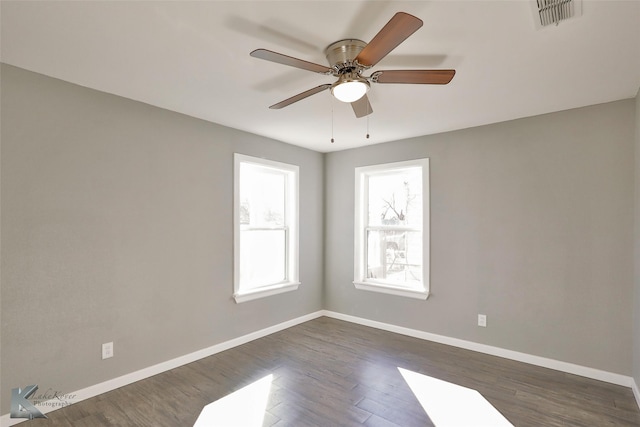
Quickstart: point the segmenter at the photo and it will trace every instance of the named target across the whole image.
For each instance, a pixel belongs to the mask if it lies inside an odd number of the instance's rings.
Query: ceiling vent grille
[[[542,27],[554,24],[557,25],[562,21],[581,15],[581,0],[535,0],[537,8],[537,14],[539,18],[537,23]]]

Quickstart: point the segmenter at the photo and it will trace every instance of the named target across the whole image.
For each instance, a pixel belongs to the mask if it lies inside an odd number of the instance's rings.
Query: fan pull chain
[[[368,139],[370,138],[369,129],[369,118],[367,115],[367,129],[366,138]]]
[[[370,138],[369,129],[369,119],[370,111],[369,109],[370,105],[368,101],[367,104],[367,128],[366,139],[368,139]]]
[[[334,116],[333,103],[333,99],[331,99],[331,143],[334,143]]]

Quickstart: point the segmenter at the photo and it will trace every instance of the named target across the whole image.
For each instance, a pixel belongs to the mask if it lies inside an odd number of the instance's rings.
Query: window
[[[356,168],[355,175],[355,246],[354,285],[359,289],[374,291],[422,299],[427,299],[429,287],[429,159],[424,159]]]
[[[291,165],[243,155],[236,153],[234,157],[234,297],[237,303],[249,300],[297,289],[299,284],[298,279],[298,166]]]

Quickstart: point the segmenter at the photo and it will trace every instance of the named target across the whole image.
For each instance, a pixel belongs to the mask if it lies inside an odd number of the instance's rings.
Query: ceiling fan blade
[[[364,117],[372,113],[372,108],[369,102],[367,95],[366,94],[358,100],[351,103],[351,105],[356,116],[358,118]]]
[[[391,70],[377,71],[372,76],[374,82],[381,83],[395,83],[418,84],[447,84],[451,81],[455,74],[455,70],[450,69],[448,70]]]
[[[313,63],[265,49],[258,49],[251,52],[250,56],[257,58],[290,66],[306,70],[323,74],[332,74],[332,69],[322,65]]]
[[[368,66],[372,66],[377,63],[423,25],[423,21],[412,15],[402,12],[398,12],[390,20],[358,55],[356,59],[361,65]]]
[[[270,106],[269,109],[280,109],[310,96],[320,92],[329,88],[333,85],[330,84],[324,84],[301,93],[294,96],[278,103]]]

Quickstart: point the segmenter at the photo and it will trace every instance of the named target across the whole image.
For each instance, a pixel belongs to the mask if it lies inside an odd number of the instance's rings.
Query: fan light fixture
[[[367,80],[359,76],[352,76],[348,74],[345,74],[340,77],[338,81],[332,85],[331,90],[333,96],[341,102],[350,103],[357,101],[365,95],[369,89],[370,85]]]
[[[455,69],[441,70],[379,70],[364,78],[361,74],[375,65],[423,25],[422,20],[405,12],[397,12],[372,39],[369,43],[356,39],[343,39],[330,44],[324,51],[329,67],[265,49],[257,49],[249,53],[252,57],[337,78],[333,83],[325,83],[307,90],[270,106],[269,109],[280,109],[329,89],[334,97],[340,101],[350,104],[356,117],[360,118],[370,115],[373,111],[366,95],[371,83],[382,84],[420,84],[443,85],[448,84],[455,75]],[[537,2],[566,1],[576,2],[581,0],[537,0]]]

